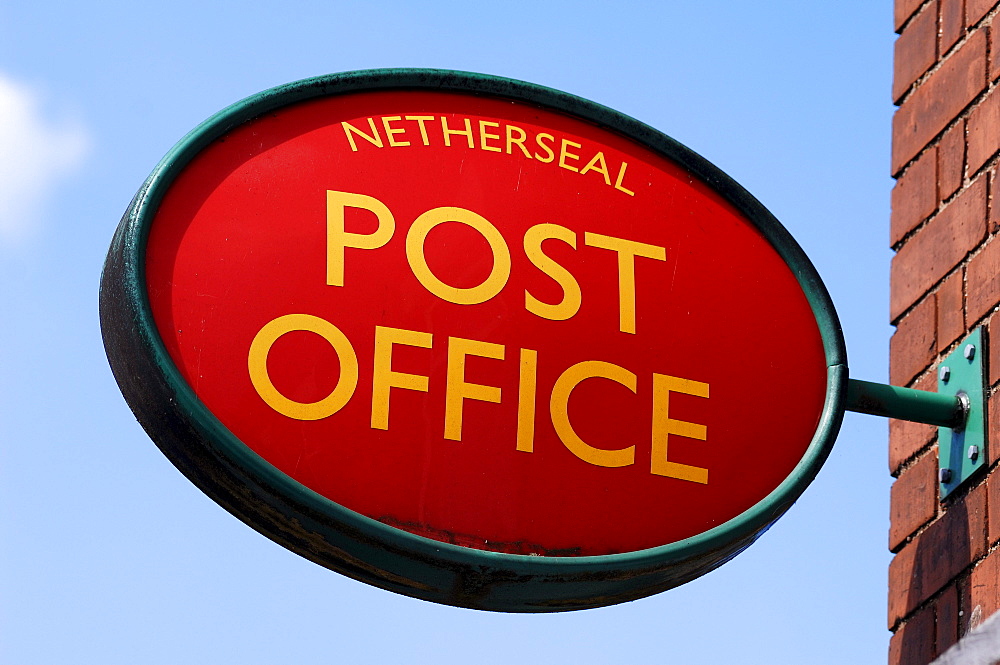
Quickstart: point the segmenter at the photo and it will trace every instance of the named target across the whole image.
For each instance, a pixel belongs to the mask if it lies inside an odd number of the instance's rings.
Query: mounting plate
[[[939,426],[938,442],[939,448],[939,475],[940,499],[944,499],[960,487],[981,468],[987,465],[984,387],[984,352],[982,328],[977,328],[940,365],[938,371],[938,393],[951,396],[967,396],[969,412],[964,428],[958,430]]]

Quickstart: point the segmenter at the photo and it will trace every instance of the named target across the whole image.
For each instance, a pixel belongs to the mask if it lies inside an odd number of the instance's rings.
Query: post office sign
[[[840,424],[847,371],[842,335],[825,288],[802,251],[765,208],[717,168],[666,136],[615,111],[567,94],[517,81],[438,70],[378,70],[319,77],[260,93],[215,115],[178,143],[143,184],[117,229],[102,277],[101,318],[109,361],[129,405],[164,454],[203,491],[250,526],[310,560],[376,586],[438,602],[491,610],[550,611],[593,607],[637,598],[681,584],[725,562],[747,546],[791,505],[823,464]]]

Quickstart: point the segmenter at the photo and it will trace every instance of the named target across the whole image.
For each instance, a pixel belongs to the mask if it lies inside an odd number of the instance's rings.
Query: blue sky
[[[888,508],[887,421],[849,413],[830,461],[796,506],[752,548],[722,568],[684,587],[622,606],[557,615],[504,615],[441,607],[371,588],[311,564],[258,535],[220,509],[179,474],[144,435],[118,391],[105,359],[97,318],[98,279],[112,233],[136,189],[164,153],[199,121],[245,96],[282,83],[329,72],[399,66],[461,69],[521,79],[577,94],[626,113],[672,136],[725,170],[773,211],[811,257],[833,296],[845,328],[852,377],[885,382],[888,352],[889,131],[892,36],[890,1],[775,2],[517,2],[491,5],[451,2],[132,3],[0,2],[0,501],[0,662],[19,663],[501,663],[516,660],[586,663],[881,663],[889,640],[885,625]],[[783,386],[761,386],[780,404]]]

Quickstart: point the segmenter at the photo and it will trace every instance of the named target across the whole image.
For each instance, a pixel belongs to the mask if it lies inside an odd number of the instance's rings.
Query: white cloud
[[[47,200],[60,178],[68,174],[81,165],[90,143],[87,132],[79,123],[67,120],[53,121],[43,113],[41,96],[29,87],[12,80],[0,72],[0,246],[18,244],[33,232],[41,221]]]

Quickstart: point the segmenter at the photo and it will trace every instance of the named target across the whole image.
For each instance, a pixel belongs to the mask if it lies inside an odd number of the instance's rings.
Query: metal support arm
[[[852,379],[848,380],[846,409],[850,411],[917,422],[949,428],[958,431],[963,430],[970,410],[969,398],[963,394],[954,396]]]

